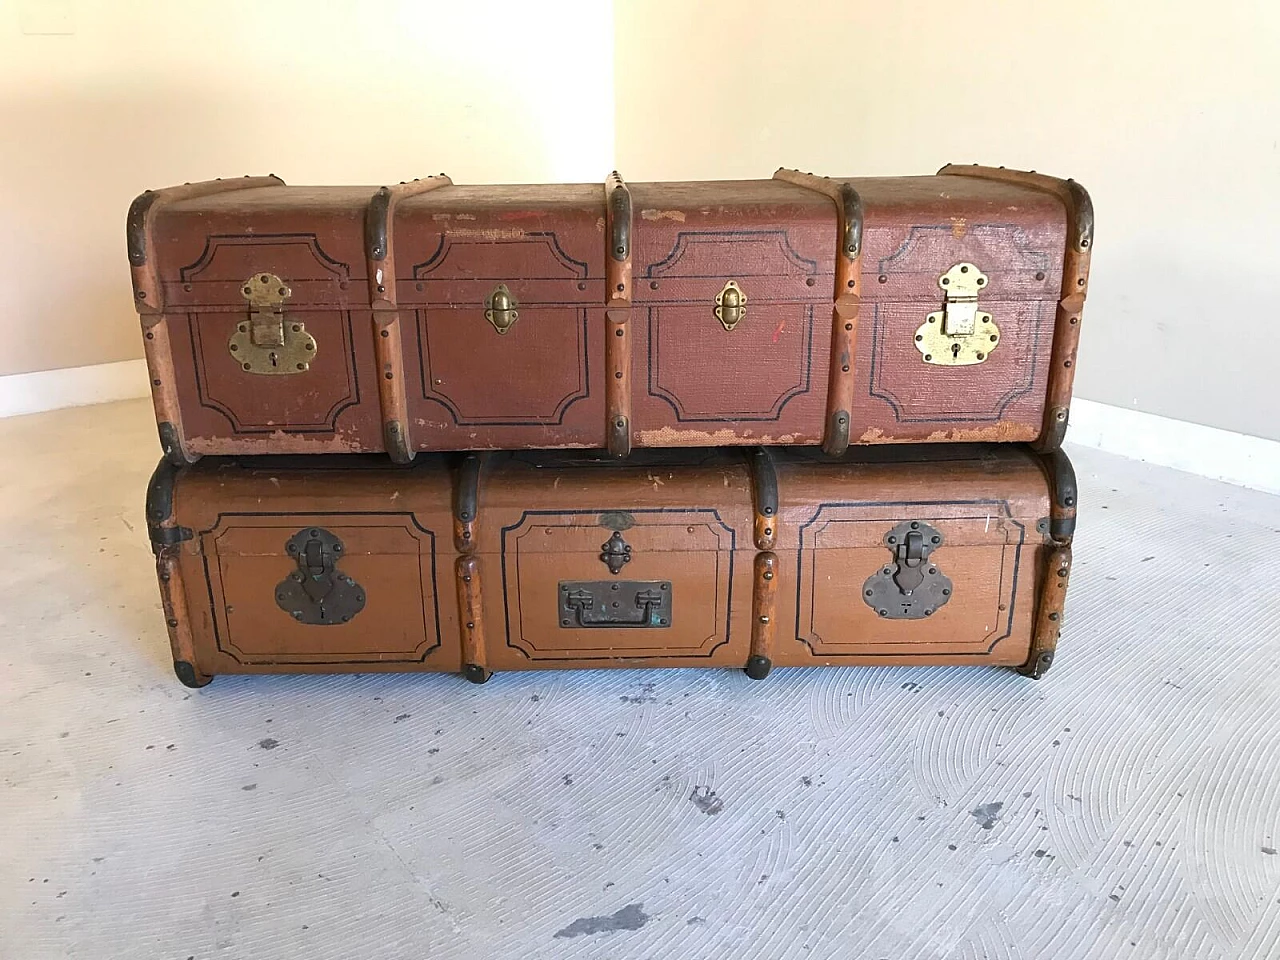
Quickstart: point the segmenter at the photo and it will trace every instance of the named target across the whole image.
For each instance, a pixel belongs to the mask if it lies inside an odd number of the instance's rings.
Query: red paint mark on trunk
[[[774,344],[778,343],[781,336],[785,328],[786,320],[784,319],[776,328],[772,338]]]

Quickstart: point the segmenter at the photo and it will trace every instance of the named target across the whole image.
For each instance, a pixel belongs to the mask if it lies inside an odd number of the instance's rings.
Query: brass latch
[[[505,284],[499,284],[485,301],[485,317],[500,335],[505,334],[518,319],[518,304]]]
[[[746,295],[734,280],[728,280],[715,299],[715,305],[714,313],[716,317],[727,331],[732,331],[737,324],[745,317],[747,300]]]
[[[306,331],[303,323],[285,318],[283,311],[284,302],[291,294],[289,287],[274,274],[258,274],[242,283],[241,294],[250,306],[250,320],[238,323],[228,342],[228,351],[245,372],[268,375],[296,374],[308,370],[317,348],[315,338]]]
[[[926,363],[957,366],[982,363],[997,346],[1000,334],[989,313],[978,310],[978,295],[989,279],[972,263],[957,263],[938,279],[945,296],[944,310],[928,314],[927,321],[916,330],[914,340]]]

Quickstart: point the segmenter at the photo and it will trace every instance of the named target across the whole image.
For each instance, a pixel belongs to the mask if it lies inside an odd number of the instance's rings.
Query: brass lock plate
[[[930,557],[943,542],[942,533],[925,522],[912,520],[897,524],[885,536],[883,542],[893,556],[890,562],[866,580],[863,586],[863,601],[881,617],[887,619],[922,619],[931,616],[951,599],[953,584]]]
[[[949,366],[961,366],[979,364],[985,361],[999,344],[1000,334],[991,314],[978,309],[978,294],[989,280],[973,263],[957,263],[941,276],[938,282],[945,295],[944,310],[928,314],[927,321],[915,330],[914,343],[926,363]]]
[[[506,284],[499,284],[485,300],[485,317],[500,335],[505,335],[519,318],[518,305]]]
[[[283,306],[292,291],[277,275],[263,273],[251,277],[241,285],[241,294],[250,306],[250,319],[238,323],[228,342],[228,352],[246,373],[265,375],[290,375],[307,371],[317,352],[317,342],[301,322],[289,319],[283,314]]]
[[[731,331],[746,316],[747,298],[745,293],[734,280],[728,280],[715,298],[714,314],[726,331]]]

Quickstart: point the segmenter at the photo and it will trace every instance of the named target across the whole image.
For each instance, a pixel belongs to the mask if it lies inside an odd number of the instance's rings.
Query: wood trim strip
[[[163,206],[178,201],[245,189],[284,185],[284,181],[274,175],[256,177],[248,176],[239,179],[203,181],[154,191],[148,190],[134,199],[128,211],[126,226],[126,238],[134,290],[134,302],[139,314],[158,313],[164,309],[161,284],[154,260],[150,255],[153,245],[152,230],[155,217]]]
[[[492,675],[487,666],[483,620],[483,608],[479,559],[474,556],[459,556],[455,564],[459,614],[459,625],[463,664],[462,671],[465,678],[474,683],[485,683]]]
[[[156,565],[160,596],[170,642],[175,671],[184,685],[196,687],[205,685],[212,679],[212,675],[201,672],[197,665],[195,644],[191,632],[191,623],[183,577],[179,557],[180,546],[175,544],[161,547],[157,550]]]
[[[826,418],[822,448],[830,456],[840,456],[847,451],[850,441],[855,372],[853,371],[860,311],[860,266],[863,226],[863,204],[852,184],[780,167],[774,174],[774,178],[830,197],[835,204],[839,220],[839,241],[835,264],[835,281]]]
[[[764,679],[772,669],[772,655],[777,629],[777,580],[778,558],[772,551],[765,551],[757,554],[754,563],[754,576],[750,656],[744,670],[751,679]]]
[[[372,324],[385,449],[393,461],[400,463],[410,462],[416,452],[411,433],[406,391],[400,314],[398,308],[394,251],[394,216],[397,205],[405,198],[453,184],[450,178],[441,174],[389,187],[384,185],[371,198],[365,214],[365,235],[369,297],[373,313]]]
[[[618,458],[627,457],[631,450],[631,421],[632,417],[631,372],[632,335],[630,322],[632,295],[632,201],[628,188],[615,170],[605,181],[606,237],[609,244],[605,259],[607,284],[605,366],[605,433],[608,452]]]
[[[170,339],[168,317],[163,314],[141,314],[145,358],[149,376],[155,417],[165,458],[177,466],[193,463],[198,457],[187,449],[181,409],[177,394],[173,353]]]
[[[1064,204],[1067,217],[1068,243],[1065,250],[1060,300],[1057,308],[1043,426],[1040,438],[1032,446],[1041,451],[1055,450],[1062,445],[1068,423],[1082,310],[1087,294],[1089,270],[1094,240],[1094,214],[1090,196],[1083,186],[1071,179],[1064,180],[1033,172],[986,166],[949,164],[939,170],[938,175],[963,176],[1000,181],[1051,194]]]
[[[1027,661],[1017,671],[1034,679],[1042,678],[1053,663],[1060,634],[1064,606],[1072,559],[1071,544],[1061,544],[1052,549],[1047,559],[1037,601],[1037,611],[1031,647]]]

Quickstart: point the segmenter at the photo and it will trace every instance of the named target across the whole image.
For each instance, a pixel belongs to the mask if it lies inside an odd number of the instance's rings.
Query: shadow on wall
[[[368,183],[375,186],[447,171],[460,182],[549,178],[546,130],[513,99],[496,90],[488,100],[473,90],[448,123],[436,123],[421,106],[406,101],[409,89],[375,103],[372,96],[274,98],[246,87],[213,96],[204,88],[185,89],[156,82],[129,96],[81,95],[0,99],[0,124],[13,147],[0,155],[0,375],[126,360],[142,356],[126,256],[124,228],[129,203],[142,190],[204,179],[275,173],[291,183]]]

